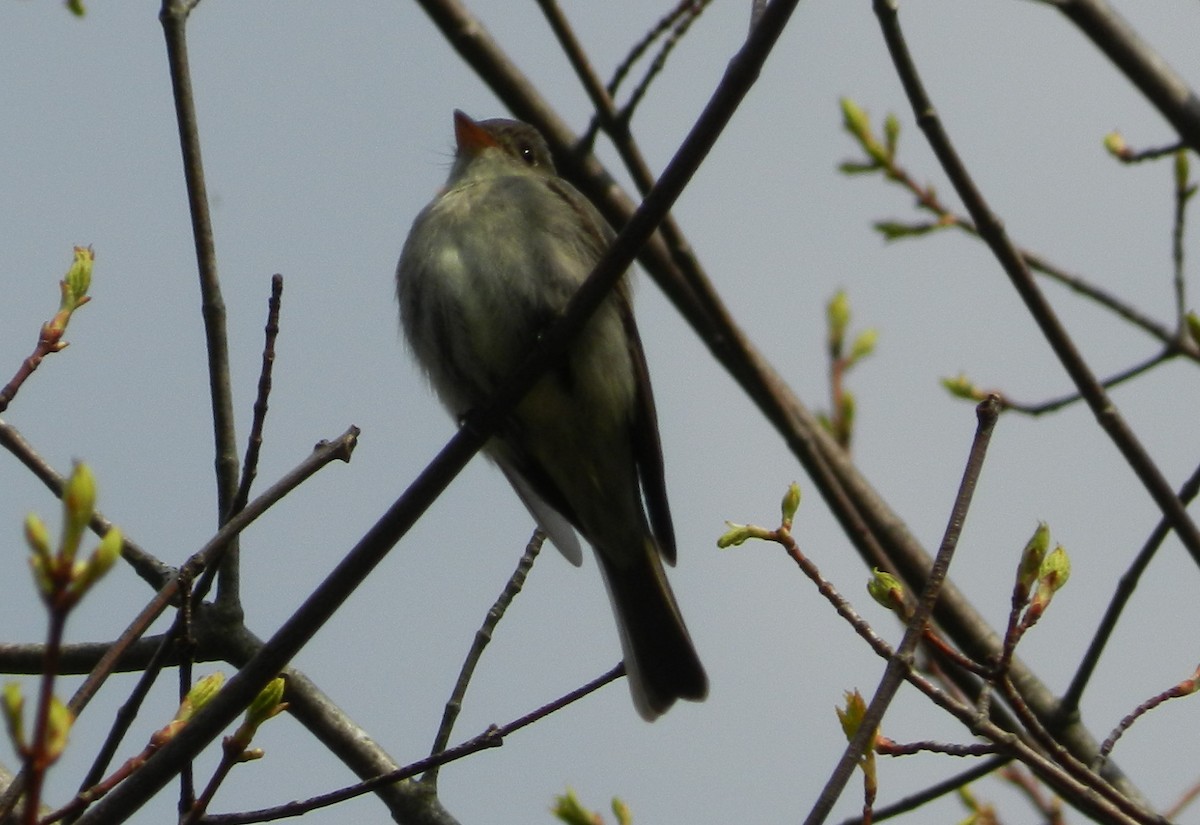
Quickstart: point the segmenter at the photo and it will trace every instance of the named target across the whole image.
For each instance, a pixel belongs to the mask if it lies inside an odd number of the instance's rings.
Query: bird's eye
[[[526,144],[518,146],[518,152],[521,159],[527,166],[534,167],[538,165],[538,159],[533,147]]]

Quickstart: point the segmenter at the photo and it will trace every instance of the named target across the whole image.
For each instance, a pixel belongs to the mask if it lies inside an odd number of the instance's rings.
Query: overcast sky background
[[[313,443],[357,424],[364,431],[351,465],[331,465],[243,535],[243,591],[249,628],[267,638],[436,453],[454,429],[406,355],[397,328],[392,272],[411,220],[444,181],[452,150],[452,109],[483,118],[506,114],[413,3],[225,2],[206,1],[191,16],[189,48],[230,336],[239,439],[248,433],[271,273],[287,279],[259,490],[303,459]],[[0,379],[14,372],[50,315],[74,244],[95,245],[94,300],[71,321],[68,350],[47,360],[4,415],[61,471],[85,459],[99,478],[101,510],[144,547],[174,565],[199,547],[216,526],[209,405],[195,265],[162,34],[155,3],[94,3],[81,21],[53,1],[0,3]],[[879,352],[850,376],[859,409],[854,455],[869,479],[929,549],[937,547],[976,421],[971,405],[948,398],[936,381],[960,371],[1027,402],[1061,395],[1070,384],[987,250],[956,233],[887,246],[869,228],[873,219],[912,217],[907,196],[873,178],[842,178],[835,167],[857,151],[840,127],[839,96],[853,96],[878,120],[890,110],[902,118],[901,162],[957,203],[914,126],[868,1],[802,3],[757,84],[674,212],[732,312],[810,407],[825,407],[824,304],[839,287],[849,290],[856,328],[879,328]],[[613,685],[487,752],[442,770],[442,801],[465,823],[548,823],[551,798],[571,785],[592,808],[621,795],[640,823],[791,822],[803,817],[844,743],[833,710],[848,688],[871,693],[883,668],[774,545],[717,551],[724,519],[774,524],[785,485],[799,479],[807,494],[794,532],[821,569],[893,641],[900,632],[864,595],[865,570],[793,458],[647,278],[636,306],[658,404],[681,560],[670,577],[711,679],[711,696],[647,725],[634,713],[624,684]],[[1121,168],[1102,152],[1102,135],[1117,127],[1138,147],[1170,142],[1171,130],[1118,72],[1053,8],[1025,1],[903,3],[902,21],[944,123],[1013,238],[1170,323],[1171,164]],[[425,757],[471,637],[517,560],[533,525],[499,473],[477,458],[295,662],[401,763]],[[1119,576],[1158,518],[1152,504],[1084,407],[1041,419],[1002,418],[951,575],[997,628],[1004,624],[1015,557],[1040,518],[1072,554],[1072,581],[1019,652],[1054,690],[1064,688]],[[605,671],[620,659],[615,631],[594,562],[577,571],[548,549],[497,632],[469,691],[454,741],[517,717]],[[1146,576],[1084,702],[1084,719],[1099,739],[1137,703],[1188,676],[1196,664],[1196,567],[1172,540]],[[652,168],[662,170],[746,34],[748,2],[717,0],[678,47],[634,124]],[[267,759],[237,769],[212,806],[218,812],[277,804],[354,781],[299,725],[284,717],[263,729]],[[1195,365],[1173,364],[1114,392],[1114,400],[1175,485],[1189,475],[1198,457]],[[59,505],[13,458],[0,457],[0,606],[4,640],[40,641],[45,622],[25,570],[20,520],[32,509],[56,526]],[[1194,704],[1183,700],[1155,711],[1126,735],[1114,757],[1157,806],[1168,807],[1198,776]],[[587,104],[534,3],[485,3],[485,25],[578,131],[587,124]],[[1058,288],[1046,288],[1092,367],[1106,375],[1154,353],[1157,344]],[[563,3],[599,71],[606,76],[669,3]],[[1133,25],[1185,79],[1200,78],[1200,5],[1178,1],[1120,4]],[[112,639],[151,594],[122,567],[91,594],[67,627],[71,641]],[[115,677],[81,719],[69,757],[53,771],[49,795],[61,801],[73,790],[106,721],[132,681]],[[964,731],[906,688],[883,726],[892,739],[965,741]],[[922,755],[881,764],[881,804],[969,763]],[[166,679],[122,754],[134,752],[173,712],[174,680]],[[386,821],[370,797],[308,817],[314,823]],[[1035,815],[992,782],[975,790],[1002,803],[1008,822],[1034,821]],[[136,822],[172,821],[170,792],[139,813]],[[963,812],[949,800],[909,821],[956,821]],[[835,815],[852,815],[862,803],[857,778]]]

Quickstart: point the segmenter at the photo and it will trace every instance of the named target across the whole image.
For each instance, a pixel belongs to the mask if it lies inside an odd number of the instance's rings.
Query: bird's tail
[[[676,699],[703,700],[708,692],[707,676],[696,652],[666,578],[658,550],[652,539],[646,538],[646,550],[634,563],[621,565],[608,559],[614,558],[602,552],[597,553],[619,629],[627,676],[634,703],[640,715],[648,721],[652,721],[667,710]]]

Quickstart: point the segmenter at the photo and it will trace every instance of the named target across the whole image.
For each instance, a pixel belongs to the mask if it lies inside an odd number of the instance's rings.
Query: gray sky
[[[398,335],[391,274],[411,220],[444,181],[452,148],[452,109],[487,118],[505,113],[413,4],[205,3],[192,15],[190,52],[230,335],[240,438],[247,434],[271,273],[286,276],[282,329],[259,481],[264,486],[297,463],[315,442],[357,424],[364,432],[351,465],[332,465],[253,526],[242,540],[247,625],[268,637],[449,438],[453,427],[411,364]],[[161,29],[154,3],[95,4],[81,22],[50,1],[0,5],[0,285],[0,373],[5,381],[32,347],[75,243],[95,245],[94,300],[73,319],[67,351],[49,358],[5,414],[57,468],[86,459],[100,482],[100,509],[150,551],[175,564],[201,545],[215,527],[209,409],[195,269]],[[850,376],[860,409],[854,454],[868,477],[928,548],[939,541],[975,423],[971,405],[949,399],[936,381],[961,370],[1024,401],[1065,393],[1067,380],[987,250],[954,233],[888,246],[869,230],[873,219],[911,217],[908,195],[835,170],[856,149],[841,130],[837,98],[849,94],[878,118],[900,114],[902,163],[957,203],[914,126],[867,2],[803,3],[762,77],[674,212],[734,314],[808,405],[826,406],[823,305],[839,286],[849,290],[856,326],[880,329],[879,352]],[[716,550],[724,519],[775,524],[779,497],[794,478],[808,493],[794,530],[806,552],[888,637],[900,632],[864,595],[865,571],[793,458],[646,278],[637,311],[656,391],[681,560],[670,577],[713,684],[707,703],[679,705],[652,726],[636,717],[623,684],[611,686],[491,751],[442,770],[442,799],[465,822],[549,822],[550,799],[570,785],[594,808],[619,794],[642,823],[794,822],[808,807],[843,747],[833,709],[846,689],[873,691],[883,667],[773,545]],[[1172,133],[1122,76],[1056,12],[1039,4],[997,1],[904,4],[902,20],[944,123],[1014,239],[1170,323],[1170,164],[1120,168],[1100,148],[1104,133],[1119,127],[1137,147],[1168,143]],[[471,635],[515,564],[533,525],[499,473],[478,458],[295,662],[402,763],[425,756]],[[1002,418],[951,576],[996,626],[1003,624],[1015,556],[1040,518],[1073,555],[1072,581],[1019,652],[1053,689],[1064,687],[1117,579],[1157,519],[1150,501],[1084,408],[1041,419]],[[576,571],[548,550],[498,631],[469,691],[454,741],[516,717],[607,670],[620,658],[617,638],[594,563]],[[1084,703],[1084,719],[1100,738],[1134,705],[1192,673],[1196,653],[1173,640],[1194,636],[1196,569],[1173,540],[1147,575]],[[748,3],[717,0],[676,51],[634,125],[652,166],[662,169],[745,35]],[[352,782],[351,775],[286,718],[264,729],[266,760],[236,769],[213,811],[272,805]],[[1197,452],[1194,373],[1180,363],[1114,392],[1114,399],[1174,484],[1191,472]],[[12,458],[0,461],[0,531],[13,575],[0,577],[4,639],[40,640],[43,618],[22,563],[21,518],[32,509],[56,526],[58,505]],[[1151,714],[1128,734],[1114,755],[1155,804],[1166,807],[1192,782],[1200,750],[1180,702]],[[487,26],[577,130],[586,125],[587,105],[534,4],[488,4]],[[1106,375],[1154,353],[1154,343],[1058,288],[1046,289],[1093,368]],[[563,4],[604,76],[668,6],[615,2]],[[1123,4],[1133,24],[1186,79],[1200,76],[1195,3]],[[129,571],[119,568],[70,621],[72,641],[111,639],[150,594]],[[69,756],[52,774],[50,796],[64,799],[130,680],[115,678],[81,720]],[[964,731],[905,689],[883,728],[893,739],[965,740]],[[882,763],[881,803],[967,763],[927,755]],[[174,685],[166,680],[125,751],[131,753],[172,713]],[[309,817],[310,822],[383,821],[370,798]],[[1031,820],[1023,804],[986,782],[976,792],[1002,801],[1011,821]],[[136,821],[167,822],[174,802],[164,793]],[[842,798],[839,817],[859,810],[858,789]],[[953,801],[935,809],[944,822],[960,816]]]

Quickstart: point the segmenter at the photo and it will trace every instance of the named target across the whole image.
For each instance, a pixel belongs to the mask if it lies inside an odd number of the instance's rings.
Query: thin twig
[[[628,118],[619,118],[616,108],[612,101],[625,78],[641,56],[695,4],[697,0],[679,0],[676,6],[663,15],[640,40],[631,47],[626,56],[616,67],[610,80],[604,87],[608,104],[603,106],[597,105],[597,96],[592,96],[596,112],[579,141],[580,150],[591,151],[598,130],[603,126],[607,132],[613,125],[619,129],[628,132],[629,122]]]
[[[1175,155],[1175,169],[1174,212],[1172,236],[1172,251],[1173,279],[1176,307],[1176,321],[1177,335],[1181,338],[1186,337],[1186,315],[1188,308],[1187,304],[1184,265],[1185,261],[1184,240],[1187,205],[1197,188],[1188,180],[1188,157],[1186,149],[1180,149]]]
[[[1090,282],[1081,276],[1068,272],[1028,249],[1020,248],[1019,253],[1031,271],[1038,272],[1065,287],[1092,300],[1099,305],[1110,310],[1117,316],[1142,329],[1168,347],[1178,348],[1180,353],[1194,360],[1200,360],[1200,350],[1194,344],[1182,345],[1172,330],[1117,296]]]
[[[283,283],[282,275],[276,273],[271,280],[271,292],[268,303],[268,315],[264,331],[264,342],[257,394],[253,408],[253,418],[245,455],[242,465],[242,475],[232,506],[231,515],[244,507],[249,498],[249,494],[257,473],[258,460],[263,441],[262,435],[272,383],[272,373],[275,360],[275,343],[280,330],[279,321]]]
[[[930,618],[942,584],[946,577],[983,465],[992,432],[1000,410],[999,399],[992,397],[977,406],[978,424],[960,484],[941,543],[917,606],[907,623],[903,638],[888,665],[856,733],[847,747],[805,820],[805,825],[818,825],[824,821],[841,793],[862,756],[872,744],[885,712],[912,666],[914,653]]]
[[[1000,778],[1019,789],[1044,819],[1046,825],[1066,825],[1063,816],[1063,807],[1060,800],[1052,794],[1045,793],[1045,787],[1029,770],[1018,764],[1010,764],[999,771]]]
[[[621,116],[611,95],[616,92],[613,84],[606,89],[595,73],[564,15],[553,0],[538,0],[564,52],[574,69],[582,87],[591,100],[595,113],[592,124],[576,144],[574,153],[590,151],[596,127],[602,128],[612,141],[624,166],[630,174],[639,193],[644,197],[654,185],[654,176],[631,132],[629,119]],[[648,38],[656,35],[668,20],[673,20],[696,0],[684,0],[657,25]],[[668,215],[659,230],[668,238],[678,238],[680,232]]]
[[[14,784],[23,788],[24,802],[22,821],[25,825],[35,825],[39,812],[42,791],[47,770],[56,758],[48,754],[51,705],[54,698],[53,687],[58,674],[57,659],[62,641],[67,615],[67,610],[53,604],[48,604],[48,624],[44,668],[38,683],[38,698],[31,737],[23,750],[23,767]]]
[[[1161,821],[1160,817],[1152,811],[1143,811],[1134,800],[1130,800],[1095,771],[1077,759],[1064,747],[1058,743],[1027,706],[1008,678],[1003,676],[999,681],[999,686],[1006,701],[1025,726],[1031,737],[1053,761],[1080,784],[1093,790],[1114,805],[1132,814],[1149,816],[1155,821]]]
[[[1167,145],[1138,150],[1123,145],[1120,149],[1114,152],[1115,156],[1124,164],[1135,164],[1158,159],[1175,154],[1182,149],[1186,149],[1186,145],[1177,141]]]
[[[681,13],[673,23],[669,34],[646,70],[641,81],[635,86],[628,99],[619,111],[619,122],[627,127],[632,120],[638,106],[644,98],[653,82],[662,71],[670,55],[708,4],[709,0],[695,0],[680,6]]]
[[[889,805],[874,809],[874,821],[878,822],[904,814],[921,807],[936,799],[953,792],[970,783],[989,775],[1011,761],[1012,757],[1008,755],[994,755],[984,760],[980,764],[928,787],[917,793],[903,798]],[[854,817],[842,821],[839,825],[861,825],[861,817]]]
[[[606,88],[595,72],[587,55],[556,0],[536,0],[585,91],[590,99],[596,114],[592,125],[600,125],[609,132],[618,127],[614,102],[611,96],[616,89]],[[580,141],[579,152],[590,151],[594,133],[590,128],[588,134]]]
[[[230,535],[245,529],[259,516],[320,469],[335,460],[348,461],[356,442],[358,430],[352,427],[336,439],[318,443],[310,456],[243,509],[236,521],[229,522],[186,562],[183,568],[194,573],[207,567],[213,554],[228,541]],[[70,644],[63,648],[62,673],[73,674],[94,672],[103,662],[106,672],[142,671],[148,666],[160,644],[173,648],[173,635],[169,632],[157,637],[142,639],[140,633],[133,637],[139,641]],[[34,674],[41,673],[45,650],[43,645],[16,645],[0,644],[0,672]],[[145,616],[153,622],[171,602],[178,600],[178,585],[173,582],[180,571],[167,568],[171,574],[156,596],[165,603],[156,609],[151,606]],[[86,704],[86,700],[72,700],[71,709],[78,714]],[[164,664],[175,664],[177,660],[173,654],[167,656]],[[94,518],[91,529],[99,530]],[[0,423],[0,437],[4,432],[4,425]]]
[[[488,611],[480,628],[476,631],[474,639],[461,668],[450,698],[446,704],[441,723],[435,737],[431,756],[447,749],[454,724],[461,710],[463,699],[476,667],[492,637],[494,630],[517,594],[522,590],[525,580],[545,541],[545,534],[538,528],[532,535],[515,569],[501,593]],[[435,765],[420,780],[432,787],[436,787],[439,766]]]
[[[1200,684],[1200,668],[1197,668],[1191,677],[1142,702],[1121,721],[1101,745],[1097,761],[1102,762],[1106,760],[1120,738],[1141,716],[1169,700],[1193,695]]]
[[[271,278],[271,292],[268,303],[268,314],[264,332],[264,344],[257,393],[253,409],[252,423],[244,460],[242,464],[242,476],[230,510],[223,520],[227,519],[245,507],[256,475],[263,439],[263,431],[272,383],[272,373],[275,360],[275,344],[279,331],[279,319],[283,279],[279,273]],[[240,583],[238,577],[223,575],[215,604],[219,609],[232,615],[241,615],[240,593]],[[196,585],[193,600],[199,602],[207,593],[213,576],[207,569]]]
[[[1061,719],[1069,719],[1077,715],[1080,702],[1102,654],[1115,629],[1121,615],[1137,587],[1143,574],[1170,532],[1170,524],[1164,516],[1157,524],[1120,580],[1071,682],[1061,700]],[[1198,466],[1179,490],[1179,500],[1185,504],[1191,503],[1200,493],[1200,466]]]
[[[874,7],[893,62],[921,127],[929,143],[981,233],[1035,319],[1063,366],[1086,399],[1098,422],[1120,450],[1196,562],[1200,565],[1200,532],[1162,474],[1099,385],[1027,269],[1021,256],[1012,246],[1000,222],[987,205],[946,134],[925,90],[901,31],[895,5],[885,0],[874,0]],[[1122,781],[1122,791],[1142,802],[1132,786]]]
[[[940,664],[948,663],[958,667],[967,672],[979,677],[985,677],[988,673],[988,668],[984,665],[974,661],[955,649],[934,629],[928,626],[924,630],[922,640],[931,659],[936,658]]]
[[[1099,383],[1030,273],[1024,261],[1009,239],[1000,220],[992,211],[970,175],[944,129],[921,80],[901,31],[894,0],[874,0],[874,7],[895,68],[926,138],[984,239],[1001,265],[1059,360],[1089,405],[1097,421],[1119,450],[1144,487],[1169,521],[1195,562],[1200,566],[1200,530],[1179,501],[1170,485]]]
[[[894,757],[913,755],[920,753],[933,753],[958,757],[974,757],[996,755],[997,746],[990,743],[948,743],[931,740],[923,740],[899,743],[881,736],[876,740],[875,749],[878,754]]]
[[[8,383],[0,389],[0,414],[4,413],[23,385],[38,368],[48,355],[62,351],[68,344],[60,339],[70,318],[70,309],[60,309],[54,319],[41,325],[37,341],[31,354],[22,360],[15,373]],[[88,301],[87,296],[81,296],[80,305]],[[65,280],[62,289],[66,290]]]
[[[1181,354],[1200,362],[1200,349],[1192,342],[1182,339],[1176,330],[1167,327],[1121,298],[1078,275],[1071,273],[1052,263],[1044,257],[1024,247],[1016,249],[1030,269],[1090,300],[1159,340],[1173,354]],[[969,216],[955,212],[945,205],[932,187],[917,180],[893,156],[884,161],[870,160],[862,162],[863,166],[877,169],[883,173],[885,181],[898,185],[913,195],[916,207],[935,216],[937,220],[934,224],[920,225],[920,229],[944,229],[955,228],[978,240],[982,240],[979,229]],[[885,230],[885,237],[908,237],[918,234],[911,225],[899,225],[904,231],[893,235],[892,226],[898,222],[882,221],[876,224],[877,229]]]
[[[174,638],[174,644],[179,654],[179,665],[177,669],[178,697],[181,705],[191,688],[193,679],[193,659],[197,645],[194,636],[193,576],[184,574],[179,579],[180,585],[179,604],[171,634]],[[195,788],[194,765],[189,761],[182,766],[179,776],[179,787],[178,810],[187,811],[193,806],[196,798]]]
[[[606,87],[609,95],[615,95],[625,78],[637,62],[655,42],[677,23],[680,17],[689,12],[696,0],[680,0],[676,5],[659,19],[655,24],[629,51],[626,56],[616,68],[609,82]]]
[[[184,0],[162,0],[159,17],[164,33],[169,74],[171,80],[196,254],[201,295],[201,311],[205,333],[214,440],[214,467],[216,476],[218,524],[226,524],[233,514],[238,482],[238,464],[226,324],[226,312],[219,281],[215,249],[187,50],[186,25],[194,5]],[[239,546],[235,535],[219,554],[222,598],[236,602],[239,589]],[[192,787],[189,766],[182,767],[180,810],[186,810],[191,801]],[[183,576],[189,584],[191,576]]]
[[[37,477],[57,498],[61,499],[66,481],[19,432],[16,428],[0,419],[0,444]],[[157,590],[174,574],[174,569],[160,561],[123,533],[122,556],[142,579]],[[102,537],[114,526],[98,509],[88,524],[95,535]]]
[[[179,595],[181,578],[193,577],[214,560],[228,543],[281,498],[315,472],[334,460],[348,461],[358,434],[357,428],[352,427],[336,441],[319,443],[309,457],[230,520],[168,580],[114,642],[109,645],[66,705],[77,718],[132,645],[138,641],[154,622]],[[0,808],[11,803],[23,782],[23,774],[19,774],[0,799]],[[174,646],[174,633],[166,633],[161,640],[162,647]]]
[[[1055,0],[1050,4],[1055,6],[1083,32],[1126,76],[1175,129],[1193,151],[1200,152],[1200,100],[1183,77],[1174,71],[1162,56],[1152,48],[1103,0]]]
[[[226,515],[236,492],[238,462],[234,432],[234,416],[229,374],[229,359],[225,307],[218,278],[214,240],[205,180],[187,50],[186,25],[191,6],[181,0],[163,0],[159,17],[164,30],[169,74],[171,79],[198,270],[207,351],[211,403],[213,416],[219,515]]]
[[[308,458],[249,504],[225,525],[181,567],[178,573],[161,588],[120,636],[113,642],[68,703],[69,707],[77,716],[107,678],[128,647],[140,638],[158,616],[178,597],[180,576],[193,576],[208,565],[230,541],[291,490],[333,460],[348,461],[358,433],[353,427],[334,442],[321,442]],[[174,641],[168,635],[163,637],[163,644],[170,644]]]
[[[1200,797],[1200,781],[1196,781],[1183,793],[1179,800],[1172,805],[1169,809],[1164,812],[1164,815],[1168,820],[1173,821],[1198,797]]]
[[[624,665],[620,663],[608,672],[552,702],[503,726],[494,726],[455,747],[442,750],[409,765],[363,782],[305,800],[256,811],[219,815],[208,815],[203,820],[206,825],[244,825],[299,816],[317,809],[330,806],[374,791],[381,787],[421,774],[426,774],[442,765],[486,749],[502,746],[505,737],[575,702],[625,674]]]
[[[150,660],[142,670],[137,682],[114,716],[112,724],[103,744],[97,753],[85,777],[80,783],[77,793],[80,794],[98,784],[103,778],[122,741],[135,720],[141,707],[164,667],[168,663],[169,655],[174,648],[171,644],[161,643],[156,648]]]
[[[1136,377],[1175,357],[1179,352],[1172,348],[1167,348],[1154,355],[1115,374],[1101,381],[1101,386],[1108,390]],[[1080,392],[1075,392],[1060,397],[1034,404],[1013,401],[1007,397],[1002,398],[1005,408],[1031,416],[1038,416],[1059,410],[1084,398]]]
[[[1162,824],[1161,818],[1140,810],[1135,804],[1115,793],[1098,777],[1092,775],[1075,760],[1074,767],[1088,781],[1083,781],[1021,740],[1017,735],[991,721],[990,715],[938,688],[912,668],[903,671],[903,678],[933,702],[959,720],[970,732],[991,742],[1003,753],[1022,762],[1087,814],[1100,817],[1106,822],[1134,822]],[[870,626],[819,572],[814,564],[799,549],[789,530],[781,528],[775,531],[764,531],[760,537],[781,543],[806,576],[817,585],[818,590],[870,645],[876,653],[889,662],[897,660],[895,652]],[[999,713],[993,708],[992,715]]]

